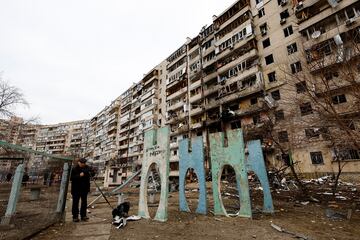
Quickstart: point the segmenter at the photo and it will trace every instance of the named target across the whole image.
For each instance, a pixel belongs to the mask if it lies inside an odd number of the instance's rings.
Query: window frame
[[[285,38],[290,36],[294,33],[292,25],[290,25],[286,27],[283,29],[283,31]]]
[[[301,116],[306,116],[312,114],[313,114],[313,109],[311,103],[312,102],[307,102],[305,103],[304,103],[299,106],[300,110]]]
[[[315,165],[323,165],[324,163],[324,161],[323,156],[321,151],[318,151],[314,152],[310,152],[310,159],[312,164]]]
[[[264,60],[265,58],[265,64],[268,65],[273,64],[274,63],[274,59],[273,54],[268,54],[270,55],[265,56]],[[270,62],[268,64],[268,60],[272,62]]]

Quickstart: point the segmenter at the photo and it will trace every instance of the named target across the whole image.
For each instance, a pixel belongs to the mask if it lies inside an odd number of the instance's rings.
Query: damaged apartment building
[[[117,98],[103,109],[90,120],[89,125],[87,132],[87,140],[86,142],[87,146],[84,155],[99,171],[100,175],[104,174],[105,166],[110,164],[115,161],[116,161],[118,144],[117,140],[119,123],[120,99],[121,98]]]
[[[31,149],[56,155],[79,156],[86,152],[85,151],[87,142],[86,137],[86,130],[88,125],[88,121],[78,121],[48,125],[42,125],[26,122],[22,119],[17,117],[13,117],[8,120],[2,120],[0,124],[1,132],[1,140],[14,144],[23,146]],[[12,161],[3,161],[3,159],[7,157],[20,159],[19,161],[25,160],[27,170],[30,174],[44,171],[45,169],[47,158],[35,154],[25,155],[11,152],[8,156],[2,150],[1,155],[1,170],[7,169],[13,171],[14,169],[9,162],[13,162],[15,167],[18,162]]]
[[[358,61],[360,37],[360,3],[355,0],[241,0],[235,2],[223,12],[213,17],[212,23],[201,28],[197,36],[189,38],[165,59],[131,86],[122,94],[90,120],[83,122],[82,138],[80,146],[84,149],[81,153],[94,163],[104,174],[106,186],[117,185],[141,166],[144,144],[144,132],[153,128],[170,126],[170,178],[178,178],[179,160],[178,142],[182,139],[197,136],[203,136],[205,149],[206,167],[210,168],[209,149],[209,139],[210,133],[242,128],[246,139],[262,139],[267,164],[274,165],[294,160],[300,173],[309,174],[322,174],[336,172],[337,166],[334,160],[334,150],[325,134],[334,131],[334,125],[324,128],[324,122],[319,122],[319,114],[315,105],[317,99],[330,99],[331,106],[350,128],[348,132],[359,134],[360,129],[358,99],[350,92],[353,86],[359,86],[360,65]],[[357,148],[336,149],[347,163],[343,170],[347,173],[360,173],[360,152]],[[36,150],[50,150],[54,153],[62,154],[68,141],[61,138],[61,134],[50,143],[49,137],[46,141],[38,137]],[[340,70],[353,63],[353,82],[345,84]],[[40,136],[54,130],[50,128],[40,129]],[[305,95],[309,88],[314,95]],[[326,92],[331,95],[324,97]]]
[[[8,121],[0,120],[0,140],[8,142],[12,144],[16,144],[24,146],[29,148],[35,150],[36,146],[36,134],[39,127],[38,125],[26,123],[22,118],[12,116]],[[12,151],[8,152],[3,149],[0,149],[0,173],[6,173],[15,169],[18,164],[24,160],[26,161],[28,167],[32,165],[35,160],[35,156],[25,156],[21,154],[13,152]]]
[[[166,69],[163,62],[143,76],[142,80],[134,84],[120,96],[120,111],[118,141],[118,157],[112,166],[108,166],[109,170],[105,176],[106,181],[109,185],[113,185],[121,183],[128,176],[134,171],[140,167],[143,155],[144,141],[144,132],[153,128],[163,126],[165,121],[163,114],[165,111],[164,105],[165,99],[162,98],[165,92],[165,81],[161,81],[164,79],[165,69]]]
[[[178,168],[179,155],[178,148],[178,140],[195,136],[204,136],[206,163],[209,167],[209,134],[230,129],[242,128],[251,138],[258,138],[262,140],[268,163],[277,164],[286,162],[291,154],[291,158],[298,161],[297,167],[301,173],[307,174],[336,172],[337,168],[331,148],[327,139],[320,134],[311,135],[315,130],[305,126],[294,128],[289,122],[305,121],[307,113],[311,114],[309,107],[293,102],[289,104],[292,98],[305,98],[301,93],[301,88],[305,83],[291,83],[291,78],[302,72],[306,73],[306,79],[316,79],[317,72],[310,68],[309,49],[318,49],[317,45],[326,45],[326,55],[335,54],[336,50],[331,51],[331,44],[326,44],[327,40],[337,45],[348,31],[359,36],[360,13],[359,3],[355,1],[312,0],[304,1],[289,1],[285,0],[271,1],[255,0],[257,1],[237,1],[218,16],[214,16],[211,26],[204,26],[195,38],[188,38],[187,42],[167,58],[166,99],[166,124],[171,127],[170,145],[171,151],[170,166],[174,176]],[[358,173],[360,169],[359,160],[359,149],[350,149],[343,152],[348,163],[343,170],[348,173]],[[333,96],[333,103],[340,107],[354,103],[355,99],[346,96],[343,89]],[[347,51],[352,51],[352,57],[358,57],[358,43],[353,46],[347,46]],[[266,122],[272,118],[272,138],[266,137],[268,129]],[[351,120],[354,131],[359,131],[359,122],[356,117]],[[359,109],[352,108],[350,116],[359,116]],[[282,153],[273,141],[279,142],[286,154]],[[335,62],[329,62],[327,68],[334,67]],[[331,72],[331,78],[339,77],[336,73]],[[359,82],[359,76],[357,71],[355,81]],[[301,141],[289,139],[303,137]]]
[[[87,142],[85,141],[86,137],[86,130],[88,126],[88,120],[83,120],[81,121],[76,121],[56,124],[50,125],[45,125],[39,126],[36,132],[35,144],[35,150],[48,153],[50,154],[68,156],[78,156],[82,155],[85,151]],[[35,155],[34,161],[31,165],[31,168],[36,169],[36,171],[43,170],[43,168],[47,159],[39,155]]]

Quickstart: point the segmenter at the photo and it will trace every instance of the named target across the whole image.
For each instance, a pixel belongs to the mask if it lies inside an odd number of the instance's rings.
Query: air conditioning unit
[[[348,26],[352,25],[355,21],[355,19],[354,18],[350,18],[345,21],[345,25]]]
[[[286,23],[286,18],[282,18],[280,21],[281,26],[282,25]]]
[[[281,6],[285,6],[287,4],[287,0],[281,0],[280,4]]]

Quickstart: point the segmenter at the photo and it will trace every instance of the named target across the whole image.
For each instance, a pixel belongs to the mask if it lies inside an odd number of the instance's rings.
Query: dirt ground
[[[9,226],[0,226],[0,240],[4,239],[8,240],[17,239],[21,239],[34,233],[42,229],[46,226],[56,223],[59,217],[55,212],[58,200],[59,186],[54,186],[50,187],[42,187],[39,199],[32,201],[30,199],[30,190],[27,186],[22,188],[16,209],[16,213],[13,217]],[[4,184],[0,184],[0,216],[4,216],[8,200],[10,193],[11,185]]]
[[[276,213],[270,216],[259,212],[262,200],[262,190],[252,190],[253,208],[254,214],[252,219],[246,219],[237,217],[233,218],[212,215],[212,195],[211,188],[208,189],[208,197],[209,213],[205,216],[192,213],[183,213],[178,210],[178,192],[170,193],[169,202],[168,221],[163,223],[152,220],[143,219],[135,222],[129,222],[125,228],[117,229],[113,226],[108,228],[109,233],[96,233],[95,228],[101,224],[108,227],[111,223],[111,210],[105,201],[100,201],[90,213],[90,223],[72,223],[70,213],[68,214],[66,223],[52,227],[33,238],[37,240],[72,239],[198,239],[281,239],[294,239],[292,235],[278,231],[271,227],[271,223],[275,224],[288,231],[298,233],[310,239],[347,239],[360,239],[360,185],[341,187],[338,198],[328,195],[329,185],[310,187],[312,195],[319,199],[320,203],[311,202],[307,203],[296,197],[297,193],[293,191],[272,191]],[[123,191],[131,204],[130,215],[137,215],[139,188],[128,188]],[[325,213],[326,209],[331,209],[336,212],[345,214],[356,203],[351,220],[344,219],[336,220],[327,217]],[[193,211],[196,207],[198,194],[196,186],[190,184],[186,193],[189,206]],[[237,197],[229,196],[222,196],[226,208],[229,212],[239,207]],[[90,231],[83,238],[75,237],[79,224],[83,224],[83,231]],[[149,204],[150,215],[155,216],[156,204]],[[112,205],[116,205],[116,198],[112,196],[111,201]],[[68,211],[72,201],[68,201]],[[341,199],[340,194],[347,199]],[[104,231],[103,227],[98,231]]]

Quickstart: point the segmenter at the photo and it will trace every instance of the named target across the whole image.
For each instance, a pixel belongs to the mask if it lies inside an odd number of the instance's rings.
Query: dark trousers
[[[82,218],[86,217],[87,203],[87,193],[77,193],[72,195],[73,199],[72,208],[72,212],[73,218],[78,218],[79,210],[79,202],[81,198],[81,200],[80,214],[81,218]]]

